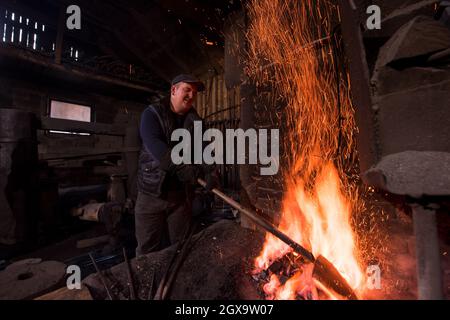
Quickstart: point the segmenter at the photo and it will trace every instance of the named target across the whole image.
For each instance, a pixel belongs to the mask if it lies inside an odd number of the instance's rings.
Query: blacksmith
[[[170,96],[146,108],[141,117],[140,132],[142,143],[138,172],[138,195],[135,208],[135,227],[138,246],[136,252],[136,256],[159,250],[180,240],[192,216],[192,209],[193,191],[197,184],[197,178],[202,177],[209,181],[209,187],[217,183],[217,179],[212,178],[214,174],[209,166],[187,164],[175,165],[171,158],[171,150],[174,144],[171,140],[171,135],[174,130],[182,128],[191,130],[194,121],[201,120],[193,105],[196,99],[197,93],[204,90],[204,84],[193,76],[183,74],[174,78],[171,84]]]

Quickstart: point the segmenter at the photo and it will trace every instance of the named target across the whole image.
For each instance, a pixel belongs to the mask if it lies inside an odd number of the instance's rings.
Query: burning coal
[[[336,67],[336,54],[332,44],[336,42],[335,26],[339,22],[338,8],[326,0],[252,0],[248,5],[250,25],[247,36],[249,44],[248,74],[259,84],[272,86],[275,96],[282,97],[286,104],[284,116],[286,120],[287,134],[284,141],[288,164],[283,173],[285,188],[281,220],[278,227],[291,238],[317,255],[322,255],[332,262],[356,292],[361,292],[364,281],[364,275],[360,267],[354,232],[351,227],[352,209],[358,205],[358,193],[347,177],[345,170],[354,164],[354,141],[355,123],[346,80],[347,74]],[[299,296],[308,299],[319,299],[318,290],[326,291],[313,277],[309,265],[296,261],[292,270],[271,272],[271,265],[292,254],[290,247],[268,233],[261,254],[255,259],[255,273],[269,272],[269,280],[263,288],[268,299],[295,299]]]

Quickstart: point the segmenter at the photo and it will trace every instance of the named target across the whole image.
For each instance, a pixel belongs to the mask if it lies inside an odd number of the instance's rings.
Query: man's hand
[[[160,162],[160,168],[165,171],[172,173],[176,175],[180,181],[194,185],[198,184],[197,183],[197,178],[204,177],[206,184],[206,190],[210,191],[214,188],[219,188],[221,184],[220,183],[219,175],[217,171],[216,166],[212,165],[200,165],[184,164],[176,165],[172,163],[171,156],[171,151],[170,148],[162,158]]]
[[[171,149],[169,149],[160,161],[160,168],[165,171],[176,175],[180,181],[185,183],[189,183],[193,185],[197,184],[197,180],[201,175],[201,169],[199,166],[195,165],[184,164],[176,165],[172,162],[171,155]]]

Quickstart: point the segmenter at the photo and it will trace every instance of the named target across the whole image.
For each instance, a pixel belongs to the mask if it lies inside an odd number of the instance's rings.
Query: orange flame
[[[356,131],[346,78],[346,73],[336,68],[334,51],[330,43],[336,36],[333,31],[339,15],[337,8],[325,0],[253,0],[248,5],[250,24],[247,36],[249,47],[248,73],[257,83],[272,86],[274,97],[282,97],[286,104],[284,116],[288,132],[284,147],[288,164],[284,174],[285,192],[282,207],[282,214],[279,229],[300,244],[312,251],[315,256],[322,255],[332,262],[354,289],[360,289],[364,280],[364,276],[359,264],[354,232],[351,227],[352,209],[358,205],[356,189],[347,179],[345,169],[354,164],[354,145],[353,136]],[[296,274],[283,285],[274,274],[264,288],[268,298],[293,299],[307,287],[317,297],[311,274],[304,271]],[[265,270],[276,260],[290,251],[289,247],[271,234],[267,234],[264,246],[260,255],[255,261],[256,272]]]
[[[353,231],[350,225],[351,207],[349,202],[340,191],[338,172],[333,164],[327,163],[316,180],[314,193],[310,194],[305,189],[302,180],[290,181],[287,188],[287,193],[283,202],[283,215],[279,228],[295,241],[308,248],[315,256],[322,255],[332,262],[354,289],[358,289],[363,282],[364,277],[357,260],[355,241]],[[267,269],[272,262],[283,256],[292,249],[271,234],[267,234],[265,243],[260,256],[256,258],[255,263],[257,271]],[[288,298],[295,297],[294,293],[300,291],[299,286],[305,283],[305,278],[299,279],[296,275],[287,282],[277,297]],[[273,295],[273,290],[269,293]]]
[[[286,282],[284,286],[280,286],[276,298],[278,300],[295,300],[297,292],[301,297],[302,296],[308,299],[318,300],[318,294],[312,277],[313,269],[313,265],[309,264],[302,271],[298,272],[291,278]]]

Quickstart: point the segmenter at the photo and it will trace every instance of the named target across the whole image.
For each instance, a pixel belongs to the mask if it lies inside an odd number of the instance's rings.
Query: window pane
[[[53,118],[73,120],[87,122],[91,122],[91,107],[52,100],[50,110],[50,117]]]

